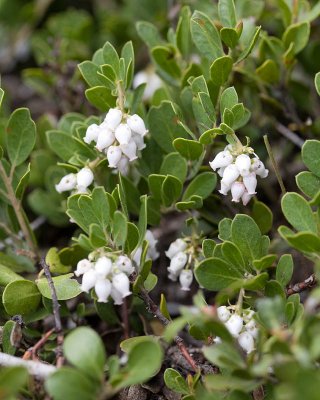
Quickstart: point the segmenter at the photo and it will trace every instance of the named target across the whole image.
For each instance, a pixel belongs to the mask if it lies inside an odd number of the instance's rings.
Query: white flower
[[[94,267],[97,275],[100,278],[104,278],[108,275],[109,275],[112,269],[112,260],[105,256],[101,256],[96,262]]]
[[[186,264],[187,262],[187,254],[183,253],[184,252],[180,252],[174,256],[171,260],[170,265],[168,269],[169,273],[178,274],[183,268]]]
[[[102,151],[104,150],[113,144],[115,140],[115,137],[114,132],[108,129],[105,129],[101,130],[97,139],[96,148],[97,150]]]
[[[125,144],[121,144],[120,146],[122,153],[128,157],[130,162],[135,161],[133,160],[137,159],[137,153],[136,155],[137,149],[136,143],[132,140],[130,140],[129,143]]]
[[[213,341],[214,343],[218,344],[222,343],[222,341],[220,337],[216,336]]]
[[[142,247],[140,247],[142,246],[138,247],[133,256],[133,261],[137,264],[138,268],[140,266],[140,262],[142,251]]]
[[[181,285],[181,290],[185,291],[189,291],[190,289],[191,284],[193,280],[193,272],[190,270],[182,270],[180,274],[179,280]]]
[[[245,154],[238,155],[235,161],[235,164],[237,167],[241,175],[244,176],[248,174],[250,170],[251,164],[251,160],[249,156]]]
[[[220,177],[223,177],[223,172],[224,174],[225,167],[220,167],[222,168],[219,168],[217,172]]]
[[[70,173],[62,178],[59,183],[55,185],[55,189],[60,193],[67,191],[73,190],[76,186],[77,182],[77,179],[76,174]]]
[[[129,171],[129,159],[125,156],[121,156],[121,157],[117,165],[117,168],[120,173],[124,176],[128,175]]]
[[[239,202],[245,191],[245,187],[243,183],[241,182],[235,181],[231,186],[232,201],[235,202]]]
[[[115,137],[119,143],[120,145],[124,145],[128,144],[131,138],[131,130],[128,124],[122,123],[115,129]]]
[[[110,146],[107,151],[107,158],[109,163],[109,167],[114,168],[116,167],[120,160],[122,155],[122,152],[119,146]]]
[[[255,339],[259,338],[258,337],[259,331],[254,320],[252,318],[245,326],[246,331]]]
[[[238,338],[238,343],[247,354],[251,353],[254,349],[254,340],[252,336],[248,332],[244,332],[240,334]]]
[[[259,158],[254,158],[252,161],[251,170],[256,173],[256,174],[262,178],[266,178],[268,175],[268,169],[266,169],[264,165],[260,160]]]
[[[128,276],[125,273],[121,272],[113,276],[112,283],[113,287],[121,294],[123,298],[128,296],[131,294],[130,289],[130,284]]]
[[[90,186],[92,184],[94,177],[93,173],[90,168],[84,167],[86,168],[82,168],[77,174],[77,186],[80,187],[86,188]]]
[[[255,195],[256,193],[257,180],[255,172],[252,172],[247,175],[243,177],[243,183],[249,195]]]
[[[86,272],[83,275],[82,281],[81,288],[82,291],[87,292],[95,286],[97,280],[97,276],[95,270],[93,269],[91,269]]]
[[[122,256],[119,256],[115,263],[116,267],[122,272],[123,272],[128,275],[130,275],[134,272],[134,268],[130,259],[126,256],[120,255]]]
[[[224,195],[227,195],[231,188],[231,183],[230,185],[226,185],[221,179],[220,185],[221,183],[221,186],[219,192]]]
[[[230,185],[239,177],[240,173],[236,165],[234,164],[229,164],[225,169],[223,174],[223,178],[221,182],[225,185],[228,186]]]
[[[143,137],[137,134],[133,133],[132,138],[132,139],[136,144],[138,150],[142,150],[146,147],[146,143],[145,145]]]
[[[217,308],[217,314],[219,319],[223,322],[227,322],[231,315],[231,314],[229,310],[226,306],[221,306]]]
[[[88,193],[88,191],[87,187],[80,186],[76,186],[76,193],[79,194],[84,194]]]
[[[93,267],[93,264],[87,259],[81,259],[77,264],[77,268],[74,273],[78,278],[81,274],[82,275],[88,271]]]
[[[120,123],[121,123],[122,117],[123,115],[121,110],[117,108],[112,108],[111,110],[110,108],[104,120],[104,122],[111,130],[115,130]]]
[[[153,72],[154,71],[150,72],[147,70],[145,71],[140,71],[134,76],[133,83],[133,88],[137,88],[139,86],[144,83],[146,83],[145,92],[144,90],[143,96],[143,100],[150,100],[156,90],[162,86],[162,82],[158,75]]]
[[[238,337],[240,332],[241,332],[243,325],[243,320],[239,315],[235,314],[233,314],[230,318],[225,324],[226,327],[233,337]]]
[[[121,293],[112,285],[111,289],[111,293],[110,294],[113,300],[115,305],[119,305],[123,304],[123,297]]]
[[[97,295],[98,299],[97,301],[106,303],[108,298],[111,293],[111,282],[107,279],[98,279],[94,287],[96,295]]]
[[[183,252],[187,247],[187,243],[183,240],[180,237],[170,244],[169,248],[165,253],[167,257],[171,259],[177,254],[180,252]]]
[[[159,257],[159,253],[156,249],[156,245],[158,241],[159,240],[156,240],[151,230],[146,230],[145,239],[146,240],[148,241],[149,245],[147,253],[147,257],[148,256],[153,260],[157,259]]]
[[[96,124],[92,124],[87,128],[85,137],[83,139],[85,143],[89,144],[93,141],[97,141],[98,136],[100,132],[100,127]]]
[[[172,281],[176,282],[178,278],[178,275],[175,274],[171,272],[168,274],[168,278]]]
[[[214,159],[210,162],[209,163],[210,167],[215,171],[216,169],[226,167],[230,165],[233,161],[233,157],[230,152],[231,151],[225,150],[220,152],[219,152]]]
[[[143,120],[139,115],[135,114],[133,115],[128,117],[127,119],[127,123],[131,130],[140,135],[143,136],[148,132],[145,126],[145,124]]]
[[[246,206],[249,202],[253,196],[253,195],[248,194],[248,193],[249,192],[245,191],[241,198],[243,205]]]

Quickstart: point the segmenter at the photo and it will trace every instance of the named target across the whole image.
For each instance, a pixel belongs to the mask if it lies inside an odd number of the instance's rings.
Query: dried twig
[[[299,282],[287,288],[286,292],[287,296],[289,296],[296,293],[299,293],[307,289],[311,288],[316,285],[317,281],[314,273],[306,279],[302,282]]]
[[[282,124],[281,123],[277,123],[275,126],[276,128],[280,133],[294,144],[300,148],[303,146],[304,142],[297,134],[293,132],[288,128]]]
[[[31,356],[33,360],[37,359],[37,353],[40,348],[44,346],[50,336],[54,331],[54,329],[51,329],[44,335],[42,337],[35,345],[31,347],[24,353],[23,358],[25,360],[31,359],[30,358]]]
[[[62,366],[64,360],[63,355],[62,347],[64,338],[63,333],[60,314],[59,308],[60,308],[58,301],[56,292],[52,278],[49,267],[46,263],[44,259],[41,259],[40,262],[49,285],[51,292],[53,308],[53,312],[55,324],[55,330],[57,334],[57,348],[56,352],[57,356],[57,363],[56,361],[57,367]]]
[[[129,332],[130,328],[129,325],[128,310],[128,306],[127,299],[125,298],[123,299],[122,310],[122,317],[124,334],[124,338],[127,339],[129,338]]]

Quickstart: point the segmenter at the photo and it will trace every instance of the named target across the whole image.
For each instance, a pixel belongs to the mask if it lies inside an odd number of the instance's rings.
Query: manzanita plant
[[[320,322],[319,318],[320,290],[317,286],[320,255],[320,157],[319,124],[314,110],[319,110],[320,74],[313,67],[312,54],[319,47],[317,19],[320,6],[303,1],[219,0],[216,5],[208,1],[178,2],[166,33],[150,22],[140,21],[136,24],[137,33],[148,49],[151,65],[136,72],[135,46],[131,40],[117,49],[108,41],[93,54],[92,60],[81,61],[73,78],[86,83],[86,106],[62,115],[57,121],[44,114],[35,123],[26,107],[13,111],[7,118],[0,159],[0,231],[1,239],[0,268],[1,308],[0,399],[123,399],[235,399],[317,400],[320,387]],[[311,97],[315,107],[305,107]]]

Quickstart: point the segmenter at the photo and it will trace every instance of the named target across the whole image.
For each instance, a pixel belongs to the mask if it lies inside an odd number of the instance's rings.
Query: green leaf
[[[253,263],[254,268],[258,271],[261,271],[270,267],[271,267],[274,262],[277,258],[278,257],[274,254],[269,254],[257,260],[254,260]]]
[[[217,182],[217,177],[215,173],[209,172],[203,172],[196,176],[190,183],[187,187],[183,195],[182,201],[186,201],[190,198],[192,201],[192,196],[196,195],[204,199],[208,197],[211,194],[215,187]]]
[[[281,202],[282,210],[285,216],[288,221],[296,230],[301,231],[310,231],[317,234],[317,225],[311,208],[307,201],[300,195],[296,193],[292,192],[284,195]]]
[[[270,60],[267,60],[261,65],[256,69],[256,74],[257,74],[259,78],[268,83],[272,84],[278,82],[280,77],[280,72],[279,67],[276,63],[275,61],[268,59]]]
[[[150,48],[154,47],[163,43],[163,41],[160,35],[158,30],[154,25],[149,22],[142,21],[138,21],[140,22],[137,22],[136,27],[138,34],[142,40],[146,43],[146,45]]]
[[[230,74],[232,70],[233,65],[233,61],[231,57],[227,56],[222,56],[222,57],[215,59],[211,66],[210,67],[210,73],[211,79],[214,84],[218,86],[222,86],[227,81]]]
[[[130,222],[127,222],[127,236],[125,246],[125,252],[126,254],[130,254],[137,246],[140,237],[138,229],[136,225]]]
[[[114,107],[116,104],[116,97],[112,95],[112,92],[107,88],[103,86],[95,86],[85,91],[85,95],[89,102],[101,111],[105,112],[106,111],[110,108]]]
[[[230,240],[231,238],[231,230],[232,220],[229,218],[222,218],[224,219],[220,220],[218,228],[219,228],[219,234],[218,236],[220,240]]]
[[[167,175],[162,184],[161,190],[162,198],[164,205],[168,207],[180,197],[182,190],[182,185],[181,181],[177,178],[171,175]]]
[[[15,194],[18,199],[22,199],[25,190],[29,182],[30,174],[30,163],[28,163],[28,165],[23,175],[20,179],[18,184],[15,190]]]
[[[227,241],[225,241],[222,245],[221,247],[222,253],[224,260],[225,261],[229,264],[230,264],[235,268],[237,268],[244,274],[247,268],[241,253],[239,249],[234,243]]]
[[[252,216],[254,220],[258,226],[262,234],[269,232],[272,227],[273,223],[273,216],[272,212],[268,206],[267,206],[263,203],[259,201],[255,201],[252,210]]]
[[[219,18],[223,26],[232,28],[236,26],[237,22],[236,18],[236,14],[234,2],[233,0],[219,0],[218,5]]]
[[[295,55],[296,54],[300,52],[307,44],[309,39],[310,31],[310,23],[308,22],[299,22],[301,23],[297,23],[293,24],[287,28],[283,35],[282,39],[287,49],[290,45],[291,43],[295,44],[293,49]]]
[[[181,71],[179,67],[175,58],[175,49],[171,46],[157,46],[151,49],[151,54],[158,68],[163,71],[171,77],[178,80],[181,76]]]
[[[213,257],[213,252],[216,245],[216,243],[214,240],[210,239],[204,239],[202,243],[202,251],[206,259],[207,258]]]
[[[45,259],[46,264],[49,266],[51,273],[60,274],[68,273],[71,269],[71,265],[65,265],[61,262],[59,252],[57,248],[53,247],[48,250]]]
[[[190,140],[182,138],[178,138],[173,141],[173,145],[176,150],[184,157],[191,160],[196,160],[200,158],[202,154],[203,150],[203,145],[200,143],[194,140]]]
[[[285,236],[285,238],[290,245],[298,250],[309,253],[320,253],[320,240],[319,236],[318,236],[313,233],[309,232],[300,232],[298,233],[293,235],[289,235]]]
[[[240,55],[237,61],[237,63],[241,62],[242,61],[249,56],[253,49],[259,37],[261,29],[261,26],[257,27],[256,27],[251,37],[248,42],[249,44],[243,51]]]
[[[174,176],[179,179],[182,183],[185,181],[187,174],[187,168],[188,170],[186,158],[181,157],[180,153],[169,153],[164,157],[160,170],[160,174],[164,175],[168,175],[169,174]]]
[[[159,307],[162,314],[169,320],[171,320],[171,317],[167,307],[167,304],[165,296],[162,292],[161,294],[160,303]]]
[[[164,380],[167,387],[175,392],[183,394],[188,394],[189,392],[189,388],[185,380],[178,371],[177,371],[172,368],[167,368],[164,373]]]
[[[56,292],[58,300],[68,300],[77,296],[82,292],[79,283],[74,279],[69,279],[73,276],[73,272],[68,274],[62,275],[52,278],[53,282]],[[48,282],[46,278],[41,278],[36,281],[37,286],[40,292],[45,298],[52,299],[52,294]]]
[[[113,225],[112,223],[113,228],[112,230],[113,238],[117,246],[123,248],[126,240],[127,238],[127,219],[123,213],[119,211],[116,211],[113,216]]]
[[[135,58],[133,45],[132,41],[127,41],[129,42],[126,42],[122,49],[121,53],[121,57],[125,60],[126,77],[125,81],[126,81],[125,87],[129,89],[131,85],[133,80],[134,72]]]
[[[10,283],[17,280],[23,280],[24,278],[16,273],[6,266],[1,264],[0,265],[0,286],[6,286]]]
[[[296,177],[296,181],[297,185],[301,191],[309,197],[312,198],[317,195],[320,189],[320,178],[311,172],[307,171],[304,171],[299,173]]]
[[[27,369],[21,366],[2,368],[0,374],[0,385],[1,399],[6,400],[13,400],[19,398],[19,393],[22,388],[28,384],[28,373]]]
[[[8,284],[5,289],[2,296],[2,300],[4,307],[6,311],[9,315],[15,315],[19,314],[24,315],[30,314],[35,311],[38,307],[40,303],[41,299],[41,295],[35,283],[31,281],[27,280],[15,280]]]
[[[119,57],[116,50],[110,42],[106,42],[103,47],[103,59],[105,64],[109,64],[111,66],[115,73],[118,78],[120,77],[120,72]]]
[[[319,96],[320,96],[320,72],[319,72],[315,75],[315,79],[314,81],[316,90]]]
[[[302,159],[307,168],[317,176],[320,178],[320,141],[316,140],[307,140],[304,144],[302,148]]]
[[[284,290],[282,286],[278,281],[274,280],[269,280],[271,281],[268,281],[265,287],[265,296],[268,297],[276,297],[280,296],[284,300],[286,296]]]
[[[216,27],[204,13],[197,11],[195,11],[192,16],[191,21],[191,32],[193,41],[195,45],[203,56],[204,56],[210,60],[213,60],[224,55],[223,50],[220,38],[218,31]]]
[[[21,108],[14,111],[11,115],[6,128],[7,134],[7,143],[6,143],[9,159],[12,165],[17,166],[23,163],[27,159],[31,152],[35,144],[36,136],[36,128],[35,124],[31,118],[29,110],[25,108]]]
[[[77,65],[84,79],[90,87],[99,86],[103,83],[101,79],[97,73],[100,69],[99,66],[88,60],[83,62]]]
[[[290,281],[292,277],[294,265],[293,262],[292,255],[288,254],[283,254],[280,258],[276,268],[276,280],[280,283],[282,287],[285,287]]]
[[[245,369],[245,363],[240,354],[236,349],[233,344],[223,342],[223,343],[216,344],[212,346],[204,346],[203,352],[205,356],[212,364],[217,366],[220,368],[226,368],[230,370],[239,369]]]
[[[181,10],[179,19],[176,30],[176,38],[177,46],[184,57],[188,56],[191,48],[191,41],[190,22],[191,14],[190,9],[188,6],[184,6]]]
[[[238,268],[237,268],[218,258],[213,257],[204,260],[196,267],[195,272],[195,276],[200,285],[209,290],[217,291],[225,288],[229,286],[229,285],[242,279],[243,277],[242,271]]]
[[[233,86],[224,90],[221,95],[220,102],[220,112],[222,116],[224,112],[224,111],[226,108],[231,109],[238,103],[238,96],[236,91],[234,87]]]
[[[14,355],[16,351],[16,347],[14,345],[14,341],[13,337],[16,327],[18,326],[21,331],[20,325],[15,322],[11,320],[9,320],[4,324],[2,332],[2,338],[1,342],[2,346],[2,351],[7,354],[12,355]],[[0,386],[0,390],[1,392],[1,388]]]
[[[86,327],[79,327],[68,334],[64,341],[63,348],[64,354],[68,361],[78,369],[82,371],[85,375],[98,381],[102,378],[104,367],[106,361],[105,350],[101,339],[97,333],[93,329]]]
[[[138,227],[140,238],[138,245],[139,247],[143,243],[147,227],[147,214],[148,216],[147,209],[148,197],[145,195],[144,195],[140,197],[140,199],[141,203],[139,217]]]
[[[220,30],[220,35],[222,40],[226,45],[232,49],[238,44],[238,42],[239,38],[236,30],[232,28],[229,28],[225,27]]]

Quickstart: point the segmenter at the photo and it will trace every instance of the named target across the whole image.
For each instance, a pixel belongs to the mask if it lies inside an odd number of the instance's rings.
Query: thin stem
[[[130,328],[129,326],[128,309],[128,305],[127,298],[125,298],[123,299],[122,310],[122,318],[124,334],[124,338],[127,339],[130,337],[129,332]]]
[[[23,358],[24,360],[28,360],[32,356],[33,359],[35,360],[37,356],[37,353],[40,348],[44,346],[48,339],[52,334],[54,331],[54,329],[51,329],[44,335],[42,337],[35,345],[31,347],[24,353]]]
[[[303,291],[311,288],[316,285],[317,281],[314,273],[308,277],[308,278],[301,282],[299,282],[288,288],[287,287],[286,294],[288,296],[289,296],[293,294],[302,292]]]
[[[238,314],[241,314],[242,311],[243,301],[244,296],[245,292],[243,288],[240,289],[240,290],[238,299],[236,307],[237,309]]]
[[[277,164],[274,157],[273,152],[268,139],[267,135],[264,135],[263,137],[266,148],[270,159],[274,170],[280,187],[283,195],[286,193],[286,190]]]
[[[124,114],[125,112],[125,92],[123,88],[122,81],[118,80],[120,81],[117,81],[117,87],[118,97],[117,104],[120,109]]]

